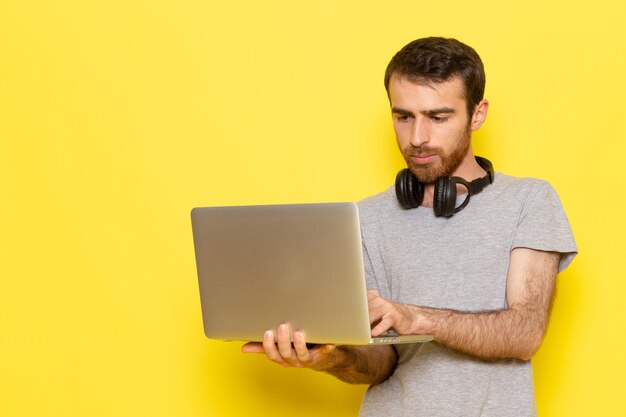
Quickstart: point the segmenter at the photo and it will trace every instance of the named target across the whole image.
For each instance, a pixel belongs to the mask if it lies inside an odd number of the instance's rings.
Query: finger
[[[380,296],[380,292],[377,290],[368,290],[367,292],[368,300],[370,300]]]
[[[242,347],[242,352],[247,353],[264,353],[264,351],[263,344],[259,342],[247,342],[249,343],[245,343]]]
[[[368,298],[368,312],[370,320],[370,325],[371,325],[377,322],[382,318],[391,314],[394,312],[394,303],[382,297],[372,294],[370,294]]]
[[[384,298],[374,294],[368,294],[368,307],[369,311],[377,309],[384,308],[385,305],[389,303],[389,301]]]
[[[384,316],[380,321],[371,331],[372,336],[375,337],[380,335],[386,332],[392,328],[393,324],[393,320],[391,320],[388,316]]]
[[[277,341],[278,351],[283,359],[292,366],[302,367],[302,365],[298,359],[295,351],[292,346],[291,339],[291,327],[287,324],[281,324],[278,329],[278,334]]]
[[[269,359],[277,363],[287,367],[289,365],[281,356],[276,346],[273,331],[269,330],[265,332],[263,342],[263,348],[266,355]]]
[[[370,325],[376,322],[382,318],[385,314],[386,310],[385,311],[384,305],[374,305],[370,304],[369,306],[368,304],[368,313],[370,321]]]
[[[294,347],[298,360],[304,364],[310,363],[311,359],[311,353],[308,348],[305,338],[304,334],[300,331],[296,331],[294,334]]]
[[[370,311],[369,314],[370,322],[370,326],[379,321],[383,315],[383,314],[376,311]]]

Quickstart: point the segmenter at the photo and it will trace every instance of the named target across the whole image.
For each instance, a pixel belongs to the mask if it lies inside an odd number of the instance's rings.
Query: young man
[[[385,77],[397,142],[410,170],[399,175],[398,185],[359,203],[373,337],[392,330],[400,334],[433,334],[434,342],[425,344],[363,347],[323,345],[308,349],[303,334],[283,323],[275,334],[268,330],[262,343],[248,343],[243,352],[259,352],[283,366],[306,367],[329,373],[347,382],[371,384],[361,407],[361,416],[400,415],[446,416],[461,415],[527,416],[536,414],[530,360],[541,344],[547,325],[557,274],[571,262],[577,250],[570,228],[555,191],[545,181],[494,174],[489,162],[474,156],[471,145],[471,133],[483,126],[490,105],[483,97],[485,79],[482,61],[473,49],[454,39],[428,38],[412,41],[395,55],[388,66]]]

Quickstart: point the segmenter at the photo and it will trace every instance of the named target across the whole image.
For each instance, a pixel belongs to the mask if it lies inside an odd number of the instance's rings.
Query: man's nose
[[[430,132],[426,122],[425,121],[416,119],[412,127],[411,131],[410,142],[412,146],[417,147],[421,146],[424,144],[429,142],[430,138]]]

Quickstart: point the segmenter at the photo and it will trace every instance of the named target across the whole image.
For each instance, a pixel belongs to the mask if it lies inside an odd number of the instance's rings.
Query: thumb
[[[258,342],[249,342],[245,344],[244,344],[241,349],[243,353],[264,353],[264,350],[262,344]]]

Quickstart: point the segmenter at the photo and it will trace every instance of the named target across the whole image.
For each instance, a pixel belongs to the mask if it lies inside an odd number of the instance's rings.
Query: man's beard
[[[414,147],[410,145],[401,151],[408,167],[421,183],[430,183],[435,182],[437,178],[450,176],[460,165],[469,151],[471,132],[468,128],[456,141],[456,146],[447,154],[440,148],[431,148],[427,146]],[[410,156],[419,155],[429,155],[434,153],[439,157],[434,162],[425,164],[417,164],[411,160]]]

